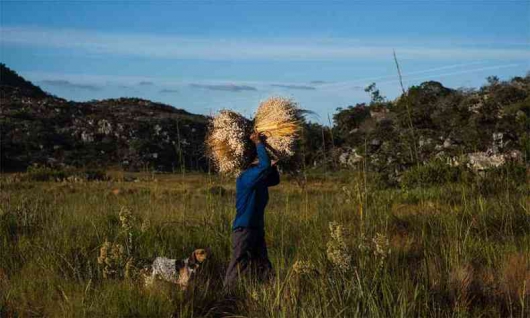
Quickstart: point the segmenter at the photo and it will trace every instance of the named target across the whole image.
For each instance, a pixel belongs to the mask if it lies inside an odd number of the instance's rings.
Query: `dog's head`
[[[192,253],[190,257],[189,256],[188,264],[192,266],[197,266],[204,262],[210,255],[209,249],[197,249],[192,252]]]

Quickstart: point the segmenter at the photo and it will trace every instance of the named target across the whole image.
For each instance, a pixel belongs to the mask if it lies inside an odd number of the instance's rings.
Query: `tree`
[[[386,97],[381,95],[379,89],[378,90],[375,83],[372,83],[363,90],[371,95],[371,104],[379,104],[384,102]]]
[[[339,140],[339,144],[344,142],[351,146],[354,144],[357,138],[355,138],[355,132],[367,118],[370,118],[370,107],[363,103],[353,106],[349,106],[345,109],[337,108],[337,113],[333,115],[333,119],[335,127],[337,137]]]
[[[487,76],[487,81],[490,86],[495,86],[499,84],[500,82],[499,78],[496,76],[489,76],[488,78]]]

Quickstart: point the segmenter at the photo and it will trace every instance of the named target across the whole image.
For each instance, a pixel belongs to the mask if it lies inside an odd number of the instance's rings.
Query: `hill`
[[[40,87],[34,85],[20,76],[14,71],[10,69],[4,64],[0,63],[0,87],[10,88],[14,90],[19,92],[24,95],[39,98],[45,98],[48,94],[43,91]]]
[[[299,164],[333,170],[341,167],[350,168],[366,164],[365,168],[379,175],[388,184],[401,183],[405,170],[422,180],[433,178],[436,182],[451,181],[461,174],[450,169],[470,168],[476,170],[494,168],[511,161],[527,163],[530,156],[530,75],[505,81],[490,76],[487,84],[478,89],[450,89],[437,82],[429,81],[410,88],[395,100],[387,100],[373,83],[364,90],[372,97],[370,102],[339,108],[333,116],[333,127],[327,127],[314,123],[304,123]],[[205,170],[208,166],[203,143],[209,118],[167,105],[137,98],[124,98],[85,102],[72,102],[46,93],[1,63],[1,162],[3,171],[24,169],[33,164],[43,164],[51,166],[92,166],[103,167],[116,166],[129,170],[153,169],[166,171]],[[414,183],[413,178],[405,176],[405,180]]]
[[[85,102],[75,102],[56,97],[46,93],[5,66],[1,64],[0,102],[1,106],[0,122],[1,126],[1,156],[2,170],[19,170],[33,164],[44,164],[54,166],[121,166],[127,169],[140,169],[148,166],[159,170],[188,169],[200,169],[206,167],[202,146],[206,130],[207,120],[206,116],[192,114],[183,110],[167,105],[136,98],[124,98]]]
[[[430,165],[437,167],[440,162],[452,167],[463,166],[478,170],[494,168],[509,162],[527,162],[530,154],[530,74],[525,77],[516,77],[508,81],[501,81],[495,77],[488,78],[488,83],[479,89],[450,89],[437,82],[431,81],[412,87],[394,101],[386,101],[373,84],[366,89],[373,96],[370,104],[358,104],[338,111],[334,116],[335,123],[334,130],[335,143],[342,147],[350,148],[353,155],[346,159],[354,162],[357,155],[366,157],[372,169],[396,180],[403,171],[411,168],[421,170]]]

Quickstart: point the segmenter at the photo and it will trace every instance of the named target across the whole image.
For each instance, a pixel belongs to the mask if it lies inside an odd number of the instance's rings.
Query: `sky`
[[[301,0],[279,1],[89,1],[0,1],[0,61],[52,94],[76,101],[123,97],[137,97],[165,103],[194,113],[213,114],[221,109],[235,109],[250,118],[260,102],[271,96],[292,97],[303,108],[316,112],[310,120],[326,124],[337,108],[369,101],[369,96],[363,89],[373,81],[388,100],[396,98],[401,90],[393,56],[395,50],[406,88],[432,79],[452,88],[479,87],[485,83],[488,76],[496,75],[503,81],[515,76],[525,76],[530,69],[530,1],[491,0],[429,1],[398,0],[392,1],[319,1]]]

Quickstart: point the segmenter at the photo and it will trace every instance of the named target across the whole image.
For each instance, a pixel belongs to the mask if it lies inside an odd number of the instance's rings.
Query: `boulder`
[[[450,138],[446,138],[444,141],[443,146],[443,148],[447,149],[452,147],[453,143],[451,139]]]
[[[468,163],[468,167],[476,171],[482,171],[487,169],[500,167],[506,163],[506,159],[504,155],[498,154],[488,154],[488,152],[477,152],[475,153],[470,153],[467,155]]]
[[[352,167],[363,160],[363,157],[358,154],[357,154],[355,149],[348,149],[350,150],[346,150],[340,154],[339,159],[339,163],[343,166],[344,166]]]

